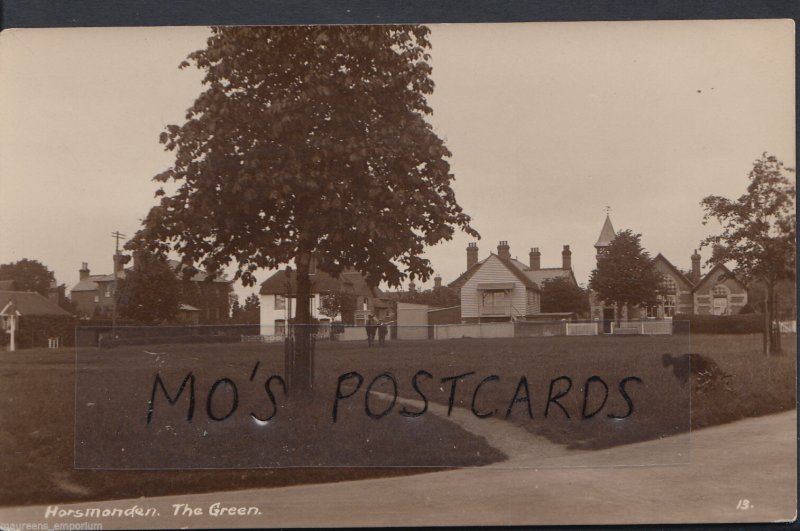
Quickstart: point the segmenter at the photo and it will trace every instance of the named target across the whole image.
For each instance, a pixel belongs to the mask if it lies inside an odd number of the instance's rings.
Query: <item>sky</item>
[[[608,208],[615,227],[641,233],[643,246],[653,255],[661,252],[677,266],[688,269],[691,252],[717,226],[702,224],[701,198],[711,194],[737,197],[744,192],[752,162],[766,150],[795,167],[794,25],[784,20],[737,21],[597,22],[431,25],[434,94],[428,98],[435,114],[429,119],[450,150],[456,197],[482,237],[478,244],[482,259],[504,239],[524,263],[532,246],[541,248],[543,268],[560,266],[562,245],[570,244],[577,282],[585,284],[594,265],[594,247]],[[205,46],[208,28],[147,28],[14,29],[0,33],[0,264],[25,258],[38,259],[55,272],[58,283],[74,286],[82,261],[95,273],[111,272],[115,230],[131,236],[155,201],[153,176],[172,165],[172,156],[157,141],[165,125],[183,123],[185,111],[201,91],[201,71],[177,68],[190,52]],[[428,249],[426,255],[447,284],[465,270],[468,236],[459,232],[452,240]],[[241,298],[253,290],[236,287]]]

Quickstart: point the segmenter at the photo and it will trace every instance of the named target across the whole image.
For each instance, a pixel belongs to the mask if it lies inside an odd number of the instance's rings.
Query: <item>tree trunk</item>
[[[763,309],[765,322],[764,335],[764,342],[763,346],[764,350],[764,355],[769,355],[771,351],[772,335],[771,326],[772,322],[771,317],[771,290],[772,292],[771,284],[767,283],[764,305]]]
[[[304,399],[310,397],[313,387],[313,350],[311,328],[311,311],[310,307],[311,285],[309,274],[310,255],[306,253],[300,253],[296,260],[297,274],[296,305],[296,317],[292,329],[293,340],[286,352],[287,381],[290,396],[294,399]]]
[[[778,297],[774,290],[774,285],[770,288],[772,292],[770,311],[770,321],[773,333],[772,346],[772,353],[780,353],[782,350],[780,334],[780,326],[778,320],[777,310],[778,306]]]

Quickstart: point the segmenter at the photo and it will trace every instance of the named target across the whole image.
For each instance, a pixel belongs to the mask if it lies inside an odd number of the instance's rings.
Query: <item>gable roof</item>
[[[611,222],[609,214],[607,214],[605,221],[598,239],[594,246],[597,247],[603,247],[608,246],[615,237],[616,233]]]
[[[660,261],[664,263],[670,269],[682,280],[691,288],[694,289],[694,283],[681,271],[660,253],[658,253],[654,259],[653,257],[653,262]]]
[[[4,309],[13,301],[13,306],[22,317],[38,315],[42,316],[46,315],[51,316],[70,316],[71,314],[59,306],[38,293],[34,292],[12,291],[0,291],[0,310]]]
[[[358,272],[350,271],[341,272],[338,279],[325,272],[319,271],[310,275],[312,293],[318,293],[343,290],[353,293],[358,296],[382,298],[384,296],[381,290],[376,287],[370,287],[367,282],[365,276]],[[268,294],[286,295],[288,291],[292,296],[297,293],[296,275],[287,275],[286,270],[279,270],[262,283],[259,293],[263,295]]]
[[[516,260],[510,259],[505,259],[500,257],[494,253],[490,253],[490,255],[485,259],[476,263],[455,280],[449,284],[449,288],[460,289],[487,261],[493,257],[500,262],[528,288],[536,290],[539,290],[539,286],[530,278],[526,274],[519,266],[525,267],[522,263]]]
[[[695,291],[699,291],[701,287],[708,282],[712,281],[715,283],[724,280],[730,279],[736,282],[744,289],[746,289],[746,284],[740,280],[723,264],[717,264],[705,275],[700,280],[695,287]]]

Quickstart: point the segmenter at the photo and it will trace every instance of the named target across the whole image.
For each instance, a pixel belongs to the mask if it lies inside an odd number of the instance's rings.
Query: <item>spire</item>
[[[597,248],[603,248],[608,246],[615,237],[616,233],[611,222],[608,212],[599,237],[597,241],[594,246]]]

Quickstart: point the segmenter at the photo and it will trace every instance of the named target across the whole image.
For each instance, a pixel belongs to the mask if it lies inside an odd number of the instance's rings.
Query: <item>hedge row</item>
[[[760,314],[742,314],[722,316],[710,315],[695,315],[677,314],[673,320],[674,333],[711,334],[745,334],[762,333],[764,329],[764,316]]]
[[[120,346],[133,345],[177,344],[236,343],[241,341],[241,336],[225,335],[210,335],[206,336],[192,335],[185,335],[183,336],[161,337],[146,337],[110,338],[102,338],[99,342],[99,346],[103,348],[111,348]]]

